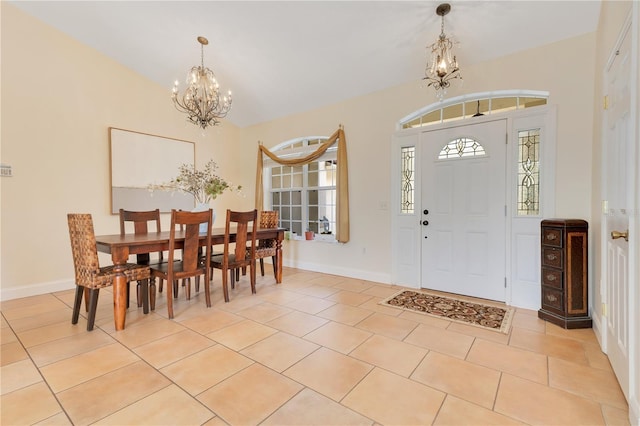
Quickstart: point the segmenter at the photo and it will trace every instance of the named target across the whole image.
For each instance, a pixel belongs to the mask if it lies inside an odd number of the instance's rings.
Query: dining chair
[[[168,257],[168,262],[150,265],[151,271],[151,282],[149,290],[152,300],[155,300],[155,278],[163,279],[170,283],[176,283],[182,279],[185,284],[187,299],[190,299],[190,280],[185,279],[204,275],[205,297],[207,307],[211,307],[209,278],[210,269],[206,263],[201,261],[200,246],[200,224],[206,224],[205,256],[211,257],[211,239],[212,209],[199,212],[179,211],[174,209],[171,213],[171,222]],[[184,234],[184,242],[182,246],[182,259],[177,261],[173,258],[176,250],[176,231]],[[168,288],[166,296],[169,319],[174,317],[172,292]]]
[[[94,326],[97,304],[100,289],[112,285],[114,280],[115,270],[114,266],[100,267],[92,218],[91,214],[69,213],[67,217],[75,273],[76,291],[72,316],[72,324],[77,324],[82,300],[84,294],[86,309],[88,313],[87,330],[91,331]],[[128,283],[132,281],[143,281],[143,287],[146,287],[150,276],[149,266],[126,263],[123,268]],[[86,288],[88,292],[84,293]]]
[[[259,260],[260,266],[261,276],[264,276],[264,258],[271,256],[274,273],[274,278],[276,275],[276,267],[275,269],[276,262],[275,260],[277,240],[272,238],[270,239],[261,239],[257,241],[255,252],[255,258]],[[274,228],[278,227],[279,219],[278,211],[261,211],[259,214],[259,228]]]
[[[242,212],[232,211],[227,208],[224,239],[224,251],[222,255],[215,255],[210,258],[210,267],[217,269],[221,269],[222,273],[223,290],[225,302],[229,302],[228,281],[230,275],[232,288],[235,288],[236,271],[249,265],[250,271],[251,290],[254,295],[256,292],[255,281],[256,283],[255,259],[257,220],[257,210]],[[230,237],[232,224],[236,231],[235,246],[232,253],[230,250],[231,240]]]
[[[133,223],[133,233],[136,235],[144,235],[149,233],[150,225],[155,228],[155,232],[161,232],[160,212],[159,209],[148,211],[134,211],[119,209],[120,234],[125,236],[127,229],[126,223]],[[150,265],[150,253],[136,254],[136,264]],[[144,298],[149,296],[141,294],[141,282],[138,282],[136,290],[138,307],[142,306]],[[158,262],[163,262],[164,256],[163,251],[157,252]],[[155,304],[152,304],[152,310],[155,308]],[[162,288],[162,281],[159,286]],[[155,227],[152,226],[155,222]]]

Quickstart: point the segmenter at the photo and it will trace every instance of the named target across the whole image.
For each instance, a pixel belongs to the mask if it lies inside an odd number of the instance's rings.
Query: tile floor
[[[213,285],[212,308],[206,308],[202,292],[187,302],[182,291],[175,305],[175,320],[167,319],[164,293],[159,296],[156,312],[146,315],[132,303],[127,315],[126,330],[114,332],[111,289],[104,289],[100,298],[95,330],[87,332],[84,317],[76,326],[70,324],[73,290],[1,302],[1,425],[58,424],[282,425],[335,424],[388,425],[540,424],[549,425],[627,425],[628,407],[605,355],[601,352],[592,330],[566,330],[538,319],[535,311],[517,310],[509,336],[379,305],[379,300],[398,291],[397,287],[343,277],[285,268],[283,284],[276,285],[272,276],[258,277],[258,293],[251,296],[246,276],[231,293],[231,303],[224,303],[218,274]]]

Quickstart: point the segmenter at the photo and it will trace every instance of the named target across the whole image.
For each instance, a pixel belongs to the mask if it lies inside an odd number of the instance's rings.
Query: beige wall
[[[418,75],[415,82],[240,130],[229,123],[202,136],[197,128],[186,123],[168,100],[170,81],[165,88],[151,82],[91,49],[2,2],[2,161],[13,165],[14,177],[0,179],[2,203],[2,297],[19,288],[48,284],[71,285],[72,267],[65,218],[66,212],[81,211],[93,213],[97,233],[117,232],[117,218],[109,214],[109,173],[107,127],[111,126],[194,141],[199,165],[212,156],[220,163],[222,175],[246,187],[246,199],[227,194],[215,202],[219,208],[243,208],[253,206],[256,142],[263,141],[268,147],[298,136],[332,134],[340,123],[345,126],[350,167],[351,241],[344,245],[322,243],[288,242],[285,247],[285,264],[386,282],[390,275],[390,212],[384,208],[390,197],[390,143],[398,119],[436,100],[430,89],[423,87]],[[465,66],[461,57],[465,81],[463,87],[450,90],[449,96],[499,89],[550,90],[552,103],[558,105],[557,215],[591,219],[591,176],[593,129],[584,123],[593,117],[594,93],[595,34],[589,34],[481,64]],[[31,266],[37,258],[37,269]]]
[[[434,94],[417,79],[414,83],[406,84],[316,110],[302,113],[243,129],[241,133],[242,147],[248,154],[255,151],[255,143],[259,140],[269,147],[295,137],[320,134],[330,135],[340,123],[345,126],[350,172],[351,241],[345,245],[336,246],[317,243],[289,242],[284,255],[288,263],[335,273],[348,271],[347,275],[386,281],[390,280],[390,211],[380,209],[380,203],[390,200],[390,143],[398,120],[412,112],[436,101]],[[461,57],[464,84],[449,90],[448,96],[507,89],[547,90],[551,93],[549,102],[558,106],[556,193],[556,216],[591,219],[591,175],[593,130],[589,124],[593,114],[594,94],[595,34],[590,34],[530,50],[473,66],[465,66]]]
[[[98,234],[119,232],[117,216],[110,215],[110,176],[108,130],[110,126],[196,142],[196,162],[203,165],[211,156],[219,162],[221,174],[235,183],[245,185],[247,178],[233,165],[239,162],[236,148],[239,138],[239,129],[228,123],[203,135],[198,128],[186,122],[184,116],[175,110],[170,100],[171,81],[165,87],[155,84],[90,48],[27,15],[5,2],[1,2],[2,60],[2,151],[2,162],[13,166],[13,177],[0,179],[2,212],[1,233],[2,258],[1,283],[3,298],[21,294],[17,289],[32,286],[29,291],[36,291],[39,285],[67,288],[73,288],[73,272],[66,218],[67,212],[87,212],[93,214],[95,230]],[[238,207],[252,204],[252,197],[238,198],[233,195],[225,195],[218,199],[221,204]],[[168,228],[168,214],[162,218]]]

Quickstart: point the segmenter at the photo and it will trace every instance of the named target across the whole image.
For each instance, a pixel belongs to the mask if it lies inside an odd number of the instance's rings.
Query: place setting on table
[[[252,292],[255,293],[256,262],[260,260],[262,276],[264,274],[263,257],[272,257],[275,282],[282,283],[282,245],[285,229],[278,228],[277,212],[259,212],[255,210],[243,212],[226,211],[224,228],[213,228],[215,214],[208,204],[225,191],[241,192],[241,187],[233,185],[216,174],[217,164],[211,159],[201,171],[191,164],[181,164],[177,177],[166,183],[149,185],[149,191],[177,191],[193,195],[196,207],[190,211],[171,209],[171,227],[166,232],[161,229],[159,208],[148,210],[131,210],[119,209],[120,234],[94,235],[91,215],[83,214],[83,235],[74,226],[77,214],[68,215],[77,286],[72,323],[77,323],[83,293],[89,310],[87,329],[93,329],[99,289],[113,284],[115,330],[124,330],[129,299],[129,287],[136,282],[137,307],[142,307],[145,314],[155,308],[156,288],[161,293],[165,282],[169,318],[173,318],[173,299],[178,297],[179,286],[172,284],[180,280],[184,283],[186,297],[190,299],[192,277],[199,292],[200,276],[204,277],[206,306],[211,306],[209,283],[214,268],[223,269],[223,289],[225,301],[229,301],[227,274],[233,288],[241,270],[249,267]],[[100,268],[98,262],[97,252],[110,254],[113,265]],[[225,251],[212,251],[215,245],[222,245]],[[129,255],[136,255],[136,263],[129,263]]]

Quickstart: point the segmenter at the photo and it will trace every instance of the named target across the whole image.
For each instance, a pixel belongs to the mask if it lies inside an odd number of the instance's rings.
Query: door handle
[[[423,222],[422,220],[422,225],[426,226],[430,223],[426,220],[424,220]]]
[[[623,232],[617,231],[611,231],[611,238],[613,239],[624,238],[624,240],[628,242],[628,230],[627,230]]]

